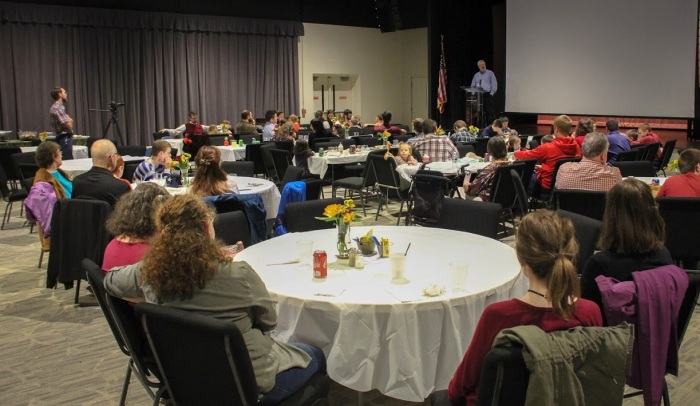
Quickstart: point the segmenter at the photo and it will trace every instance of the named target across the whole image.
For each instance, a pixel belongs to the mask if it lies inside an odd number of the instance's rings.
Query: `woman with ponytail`
[[[221,154],[218,148],[209,146],[202,146],[199,150],[195,159],[196,170],[190,191],[193,194],[200,197],[215,196],[230,193],[238,193],[238,189],[235,181],[229,180],[226,173],[221,167]]]
[[[479,377],[484,358],[489,351],[495,338],[501,330],[523,325],[535,325],[548,332],[582,326],[602,326],[601,312],[595,303],[579,298],[580,290],[576,269],[572,261],[578,251],[578,246],[575,240],[573,226],[569,220],[560,218],[555,212],[544,210],[539,210],[525,216],[518,227],[516,238],[516,254],[524,274],[529,282],[529,289],[522,297],[492,304],[485,309],[480,318],[468,349],[462,361],[458,367],[448,387],[448,395],[452,404],[476,405],[476,394]]]

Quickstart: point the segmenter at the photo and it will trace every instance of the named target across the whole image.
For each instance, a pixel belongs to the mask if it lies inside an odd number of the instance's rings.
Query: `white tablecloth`
[[[241,147],[237,146],[215,146],[221,151],[221,157],[222,161],[236,161],[245,159],[245,152],[246,148],[245,146]]]
[[[273,219],[277,216],[281,195],[278,189],[273,182],[260,178],[233,176],[229,176],[229,179],[234,179],[239,189],[240,194],[257,194],[261,196],[266,210],[266,218]],[[179,195],[187,193],[187,189],[183,187],[177,188],[172,188],[168,187],[167,190],[173,195]]]
[[[501,242],[472,234],[434,228],[376,226],[351,228],[352,237],[358,237],[373,227],[375,236],[390,238],[392,252],[402,252],[412,242],[406,264],[406,277],[411,283],[404,285],[391,284],[390,260],[366,256],[365,268],[361,270],[335,264],[336,229],[289,234],[259,243],[244,250],[236,258],[250,263],[266,284],[273,299],[277,301],[278,323],[273,335],[284,341],[306,342],[322,348],[328,360],[328,374],[335,381],[354,390],[365,392],[375,389],[391,397],[408,401],[423,401],[431,392],[446,388],[457,366],[467,349],[481,313],[488,304],[522,295],[528,289],[513,249]],[[313,250],[325,250],[328,254],[328,279],[319,281],[313,280],[310,267],[297,264],[269,265],[298,257],[296,245],[298,240],[313,240]],[[445,284],[449,277],[449,261],[465,260],[471,263],[465,291],[449,292],[441,296],[429,298],[421,295],[422,288],[431,283]]]
[[[73,155],[74,159],[79,159],[88,158],[88,151],[87,146],[81,145],[73,145]],[[30,147],[20,147],[21,152],[34,152],[38,149],[35,145]]]
[[[92,168],[93,164],[91,158],[81,158],[83,159],[64,160],[60,168],[70,175],[72,177],[79,175],[88,171]],[[142,157],[122,156],[125,162],[137,162],[142,161],[149,157]]]
[[[663,185],[667,178],[665,177],[630,177],[641,181],[647,184],[651,184],[652,180],[657,180],[659,181],[659,185]],[[628,177],[624,178],[622,179],[628,179],[626,178]]]
[[[358,152],[354,154],[340,154],[336,152],[326,152],[323,157],[319,157],[318,153],[308,159],[309,167],[309,172],[313,174],[318,174],[322,179],[325,175],[329,165],[345,164],[362,162],[366,161],[369,150],[361,152]]]

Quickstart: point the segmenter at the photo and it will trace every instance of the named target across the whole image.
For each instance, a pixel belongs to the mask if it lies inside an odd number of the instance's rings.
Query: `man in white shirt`
[[[263,135],[263,141],[270,141],[274,139],[275,135],[275,130],[277,123],[277,110],[268,110],[265,115],[266,123],[263,129],[262,137]]]

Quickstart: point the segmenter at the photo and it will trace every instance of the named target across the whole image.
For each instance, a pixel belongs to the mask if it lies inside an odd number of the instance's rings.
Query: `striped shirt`
[[[162,174],[165,168],[163,165],[158,165],[157,167],[149,160],[151,159],[146,159],[139,164],[134,174],[133,179],[134,182],[139,181],[147,181],[153,179],[157,172]]]
[[[436,162],[451,161],[454,159],[459,158],[459,152],[453,143],[445,136],[438,136],[434,134],[426,134],[422,139],[418,140],[413,143],[413,149],[417,151],[422,155],[428,155],[431,162]]]

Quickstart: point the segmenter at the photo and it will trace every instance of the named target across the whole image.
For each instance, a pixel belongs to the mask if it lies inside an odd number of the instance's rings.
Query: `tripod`
[[[108,110],[100,109],[89,109],[89,111],[104,112],[111,112],[111,117],[104,129],[103,134],[103,139],[109,139],[117,145],[126,145],[121,130],[118,119],[118,107],[125,106],[125,103],[119,103],[112,101]],[[114,124],[117,132],[118,138],[114,139],[110,139],[108,136],[108,132],[112,125]]]

